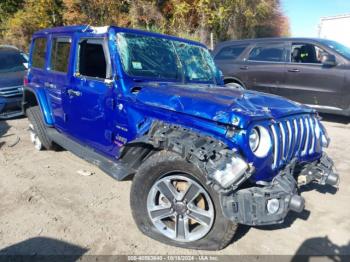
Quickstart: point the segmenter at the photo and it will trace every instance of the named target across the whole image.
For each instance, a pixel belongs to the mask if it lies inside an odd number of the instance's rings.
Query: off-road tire
[[[182,158],[181,156],[173,152],[163,150],[149,157],[139,168],[133,180],[130,197],[132,213],[134,219],[139,229],[146,235],[160,242],[179,247],[192,249],[213,250],[219,250],[225,248],[232,240],[237,228],[237,224],[229,220],[223,216],[219,199],[219,194],[206,184],[205,174],[198,167]],[[164,174],[168,174],[173,171],[186,173],[192,179],[201,185],[208,193],[213,203],[215,212],[215,219],[209,232],[202,238],[196,241],[188,242],[182,242],[171,239],[161,234],[153,224],[147,212],[147,200],[148,194],[154,183],[164,176]]]
[[[55,145],[49,137],[48,138],[47,132],[47,128],[44,123],[42,114],[41,109],[37,106],[32,106],[34,107],[30,107],[26,110],[26,114],[30,123],[33,125],[34,131],[37,135],[39,138],[45,150],[53,150],[56,148]]]

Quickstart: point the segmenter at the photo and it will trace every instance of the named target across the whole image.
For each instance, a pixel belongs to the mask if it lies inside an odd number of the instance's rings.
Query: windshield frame
[[[141,81],[144,79],[145,81],[166,82],[170,82],[186,84],[211,84],[218,85],[220,76],[220,71],[217,67],[207,47],[201,43],[166,35],[148,32],[138,31],[139,30],[133,31],[134,30],[127,31],[123,31],[125,30],[116,32],[115,40],[116,44],[116,51],[119,59],[120,67],[124,75],[137,81]],[[119,37],[123,37],[123,35],[133,35],[137,38],[138,37],[146,38],[163,39],[171,44],[173,49],[173,53],[175,56],[179,65],[177,74],[178,74],[176,78],[172,78],[152,76],[148,76],[134,75],[126,70],[125,65],[123,61],[121,48],[118,42]],[[195,47],[200,50],[200,59],[202,59],[206,62],[207,70],[210,71],[210,78],[206,81],[188,80],[184,68],[183,62],[175,46],[176,43],[183,44],[187,46]],[[204,54],[205,50],[207,52],[215,68],[215,71],[210,65],[210,63],[207,59]]]

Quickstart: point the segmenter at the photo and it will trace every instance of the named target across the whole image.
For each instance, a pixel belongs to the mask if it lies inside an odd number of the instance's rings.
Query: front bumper
[[[298,187],[313,182],[323,185],[328,184],[333,186],[337,186],[339,182],[339,175],[334,171],[333,162],[325,153],[320,160],[298,167],[295,159],[270,182],[262,186],[257,186],[241,189],[232,193],[221,195],[221,203],[224,214],[228,219],[241,224],[252,225],[266,225],[282,223],[287,215],[289,211],[301,212],[304,208],[305,199],[298,194]]]
[[[22,102],[22,96],[18,96],[14,97],[0,97],[0,119],[8,119],[10,118],[19,116],[23,114],[21,106]]]

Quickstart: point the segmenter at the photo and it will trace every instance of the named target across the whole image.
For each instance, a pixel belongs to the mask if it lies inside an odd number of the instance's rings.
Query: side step
[[[88,162],[93,164],[99,167],[103,171],[112,177],[119,181],[125,179],[126,177],[135,173],[135,170],[128,168],[124,164],[117,160],[113,161],[108,158],[101,155],[91,148],[86,146],[84,146],[75,141],[60,133],[54,128],[47,128],[48,136],[56,143],[62,147]]]

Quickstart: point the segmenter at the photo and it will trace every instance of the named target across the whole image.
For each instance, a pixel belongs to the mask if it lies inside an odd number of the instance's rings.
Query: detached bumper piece
[[[224,196],[222,199],[223,210],[228,218],[238,223],[249,225],[266,225],[279,223],[283,222],[289,210],[293,210],[299,212],[303,210],[304,206],[304,199],[297,194],[297,183],[294,178],[292,173],[293,169],[293,165],[290,165],[273,179],[273,181],[267,185],[259,187],[253,187],[242,189],[229,196]]]
[[[226,195],[221,194],[221,204],[223,208],[225,216],[231,220],[241,224],[252,225],[268,225],[282,223],[287,215],[289,211],[301,212],[304,208],[305,204],[304,198],[298,194],[298,184],[297,180],[306,181],[303,184],[314,182],[324,185],[326,184],[337,185],[339,181],[339,176],[333,171],[333,163],[325,154],[319,161],[304,166],[302,170],[299,174],[295,174],[296,161],[293,161],[270,182],[264,185],[245,188]],[[303,179],[294,179],[300,175]]]

